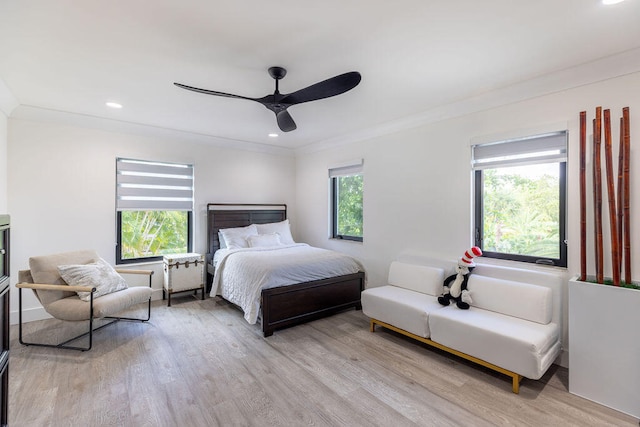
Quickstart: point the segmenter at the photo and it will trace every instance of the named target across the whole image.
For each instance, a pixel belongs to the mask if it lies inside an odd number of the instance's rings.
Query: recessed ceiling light
[[[611,5],[623,2],[625,0],[602,0],[602,3],[605,5]]]
[[[277,133],[270,133],[267,135],[271,138],[275,138],[279,136]]]
[[[118,103],[114,102],[106,102],[105,105],[111,108],[118,109],[122,108],[122,105]]]

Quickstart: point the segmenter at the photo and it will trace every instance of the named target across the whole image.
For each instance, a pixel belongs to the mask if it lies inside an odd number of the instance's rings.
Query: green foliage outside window
[[[121,211],[121,226],[121,259],[127,259],[151,257],[171,253],[183,253],[188,252],[188,212],[184,211]]]
[[[551,173],[532,174],[528,168],[536,168],[537,165],[529,166],[497,169],[488,169],[483,171],[484,230],[483,249],[487,251],[550,258],[559,258],[559,206],[560,202],[559,191],[559,175]]]
[[[336,234],[340,236],[363,237],[363,175],[352,175],[333,178],[337,180],[337,216]]]

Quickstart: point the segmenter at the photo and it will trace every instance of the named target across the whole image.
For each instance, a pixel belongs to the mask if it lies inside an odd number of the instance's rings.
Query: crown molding
[[[282,156],[293,157],[293,150],[287,148],[219,137],[203,134],[153,126],[93,116],[26,105],[18,105],[11,114],[11,119],[16,119],[55,123],[119,133],[131,134],[164,139],[187,141],[221,148],[257,152]]]
[[[573,67],[561,70],[455,102],[434,108],[421,113],[348,134],[310,144],[295,150],[296,155],[312,153],[367,140],[436,122],[519,102],[530,99],[559,92],[635,73],[640,72],[640,48],[636,48]]]

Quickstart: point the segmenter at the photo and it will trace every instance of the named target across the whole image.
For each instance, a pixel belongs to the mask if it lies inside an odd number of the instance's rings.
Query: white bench
[[[375,331],[375,325],[382,326],[510,376],[514,393],[518,393],[520,381],[524,377],[536,380],[542,377],[561,351],[561,279],[552,274],[538,271],[516,269],[490,265],[477,265],[469,278],[468,286],[473,302],[469,310],[462,310],[453,305],[444,307],[438,303],[437,297],[442,294],[444,277],[454,273],[454,263],[450,263],[450,268],[442,267],[447,262],[441,262],[436,265],[419,265],[395,261],[390,265],[388,285],[366,289],[362,294],[363,313],[370,318],[371,332]]]

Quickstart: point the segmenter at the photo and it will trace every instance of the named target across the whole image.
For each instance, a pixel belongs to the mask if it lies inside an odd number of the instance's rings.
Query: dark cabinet
[[[8,215],[0,215],[0,318],[1,322],[0,329],[0,425],[4,426],[8,425],[8,397],[9,369],[9,300],[10,278],[9,263],[10,223]]]

